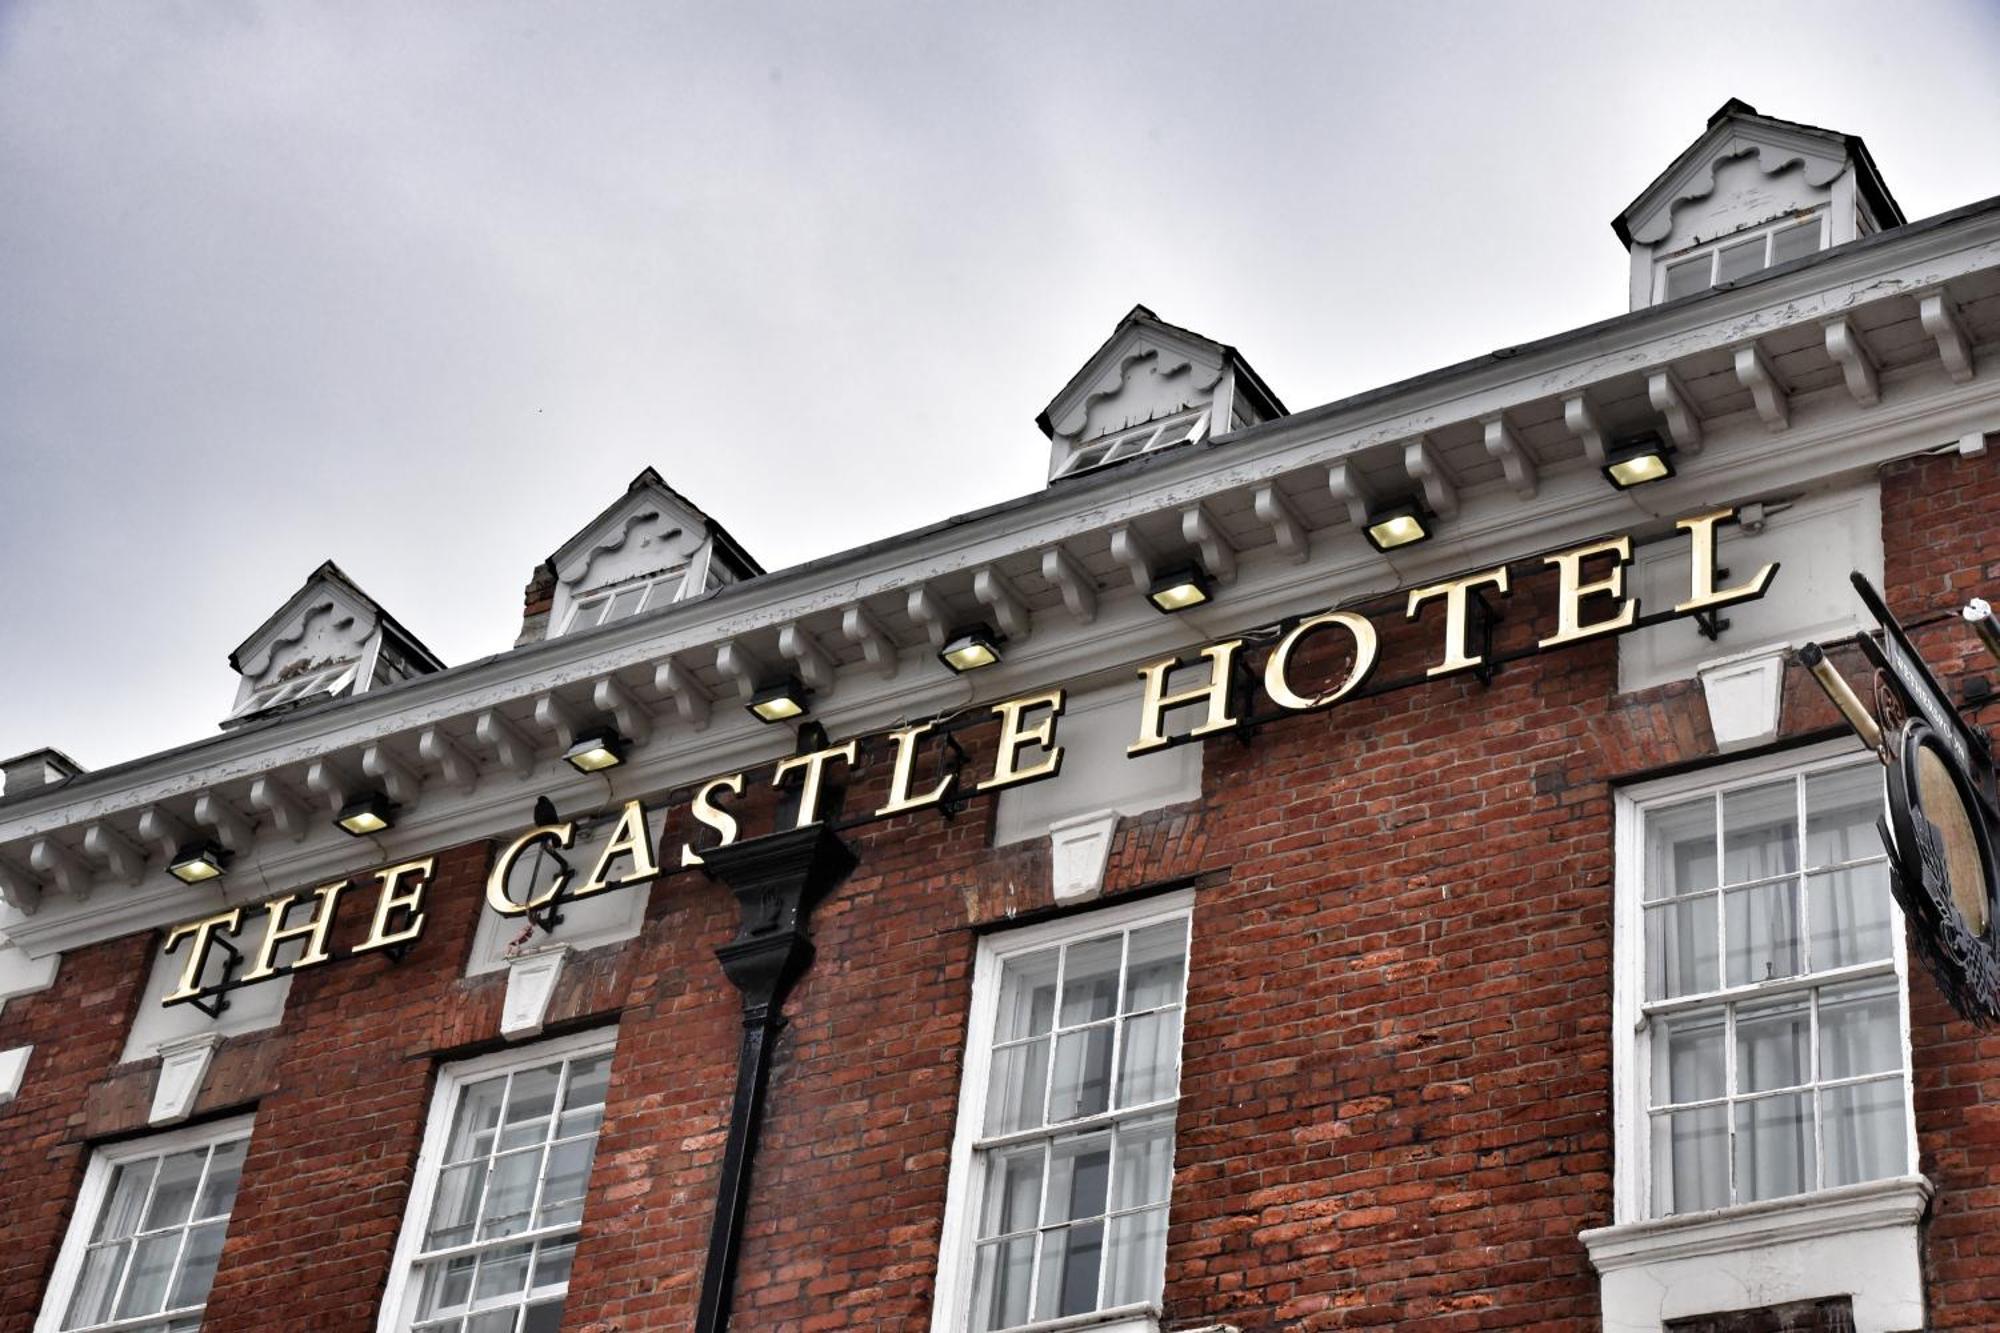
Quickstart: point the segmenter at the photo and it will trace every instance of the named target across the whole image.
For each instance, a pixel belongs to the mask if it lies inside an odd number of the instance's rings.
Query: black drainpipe
[[[810,964],[814,954],[809,932],[811,911],[854,869],[856,858],[839,837],[822,823],[703,851],[705,872],[729,886],[739,902],[740,922],[737,937],[715,951],[725,973],[741,993],[743,1030],[732,1109],[694,1329],[696,1333],[722,1333],[727,1328],[756,1142],[768,1080],[771,1046],[784,1024],[782,1005],[791,986]]]

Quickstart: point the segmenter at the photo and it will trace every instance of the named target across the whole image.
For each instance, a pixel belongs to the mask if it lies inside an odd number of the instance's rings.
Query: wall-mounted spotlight
[[[1672,450],[1656,432],[1648,432],[1616,443],[1608,452],[1602,474],[1617,488],[1622,490],[1671,477],[1675,474],[1671,459]]]
[[[393,808],[386,795],[379,791],[371,791],[346,803],[336,817],[336,826],[353,836],[362,837],[383,831],[393,825]]]
[[[999,639],[986,624],[977,624],[957,630],[939,652],[939,659],[954,672],[962,674],[998,663],[1001,659]]]
[[[789,676],[764,686],[756,691],[747,705],[748,711],[765,723],[777,723],[801,716],[807,711],[807,691],[797,678]]]
[[[168,867],[169,873],[186,884],[196,884],[219,877],[224,873],[228,853],[211,841],[201,841],[184,845],[177,850]]]
[[[592,773],[615,767],[623,763],[630,743],[614,727],[600,726],[580,732],[564,754],[564,759],[579,772]]]
[[[1379,551],[1385,552],[1427,540],[1433,535],[1431,524],[1432,516],[1422,504],[1413,501],[1370,511],[1364,532],[1369,542]]]
[[[1208,573],[1199,562],[1190,561],[1170,568],[1155,576],[1148,589],[1148,599],[1157,610],[1170,614],[1204,604],[1212,599],[1212,585]]]

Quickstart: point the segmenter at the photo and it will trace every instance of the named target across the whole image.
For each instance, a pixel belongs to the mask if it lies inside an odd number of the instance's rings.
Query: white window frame
[[[109,1144],[93,1150],[34,1329],[36,1333],[59,1333],[83,1266],[84,1259],[116,1167],[126,1163],[249,1138],[254,1128],[254,1116],[244,1115]],[[169,1322],[176,1317],[163,1312],[92,1326],[91,1333]]]
[[[598,1028],[502,1051],[445,1066],[439,1070],[406,1209],[399,1232],[377,1325],[378,1333],[403,1333],[414,1321],[421,1284],[412,1280],[441,1174],[441,1167],[460,1093],[468,1083],[561,1060],[579,1059],[615,1050],[617,1030]],[[538,1233],[530,1232],[507,1240],[534,1239]]]
[[[1692,1216],[1684,1213],[1657,1220],[1649,1217],[1651,1149],[1648,1103],[1651,1061],[1645,996],[1644,867],[1643,815],[1647,810],[1718,790],[1844,766],[1865,753],[1854,740],[1844,739],[1695,770],[1616,791],[1616,878],[1614,896],[1613,1082],[1614,1086],[1614,1213],[1620,1226]],[[1906,1155],[1904,1176],[1914,1176],[1917,1167],[1907,963],[1902,912],[1892,901],[1890,920],[1893,974],[1897,982],[1903,1067]],[[1732,1204],[1702,1216],[1803,1207],[1834,1190],[1808,1191],[1781,1199]],[[1851,976],[1890,975],[1890,970],[1872,964],[1815,975],[1821,980],[1786,979],[1771,989],[1807,993],[1808,988]],[[1761,991],[1754,985],[1716,993],[1754,999]]]
[[[1146,898],[1099,907],[1036,924],[986,935],[980,938],[974,968],[958,1113],[953,1144],[931,1327],[933,1333],[963,1333],[970,1326],[976,1234],[982,1183],[975,1154],[985,1109],[993,1031],[997,1022],[1002,971],[1009,958],[1113,931],[1127,931],[1182,917],[1189,922],[1189,955],[1183,975],[1182,1050],[1185,1046],[1186,988],[1192,969],[1195,895],[1191,888]],[[1112,1307],[1091,1313],[1019,1325],[1017,1329],[1088,1330],[1092,1333],[1157,1333],[1159,1310],[1149,1305]]]
[[[1076,449],[1057,476],[1066,477],[1094,471],[1130,457],[1163,448],[1199,442],[1208,432],[1211,410],[1208,406],[1168,415],[1118,433],[1092,440]],[[1178,426],[1188,428],[1176,433]]]
[[[1791,214],[1760,227],[1747,228],[1718,237],[1711,241],[1659,259],[1656,263],[1653,302],[1658,305],[1668,299],[1668,272],[1698,259],[1705,259],[1709,266],[1709,281],[1698,291],[1686,295],[1697,295],[1716,288],[1721,252],[1753,239],[1763,241],[1765,262],[1747,277],[1753,277],[1773,267],[1770,261],[1772,239],[1777,233],[1808,224],[1818,225],[1818,242],[1813,253],[1819,253],[1829,247],[1830,212],[1823,206],[1812,209],[1803,216]]]
[[[565,613],[561,635],[616,622],[602,618],[589,627],[579,627],[576,622],[584,611],[610,601],[636,587],[642,590],[641,600],[635,608],[617,619],[628,619],[662,607],[676,600],[687,579],[688,566],[683,565],[654,574],[625,580],[593,589],[572,598]]]

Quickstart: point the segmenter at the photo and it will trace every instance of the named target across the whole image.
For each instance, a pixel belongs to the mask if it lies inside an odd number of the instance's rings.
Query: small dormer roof
[[[282,631],[298,620],[316,596],[330,603],[350,601],[366,614],[369,630],[379,623],[386,628],[425,671],[443,670],[445,664],[332,561],[327,559],[310,574],[301,587],[229,655],[230,668],[242,674],[255,674],[267,664],[269,651],[282,640]]]
[[[1858,136],[1759,114],[1751,104],[1732,97],[1711,115],[1704,131],[1611,222],[1615,233],[1629,251],[1635,242],[1661,241],[1671,229],[1673,214],[1678,207],[1707,197],[1714,189],[1718,165],[1755,152],[1759,167],[1767,177],[1795,164],[1804,166],[1809,185],[1824,188],[1852,165],[1856,189],[1878,229],[1902,225],[1905,217],[1888,190],[1863,140]]]
[[[1035,419],[1038,426],[1050,438],[1062,435],[1085,441],[1102,431],[1086,429],[1093,406],[1118,393],[1135,364],[1150,353],[1180,353],[1181,364],[1197,358],[1218,368],[1232,367],[1238,371],[1240,393],[1249,393],[1262,420],[1287,414],[1279,399],[1233,347],[1165,321],[1144,305],[1137,303]]]
[[[313,703],[363,692],[373,685],[443,670],[445,664],[330,560],[315,569],[302,586],[229,655],[230,665],[240,676],[236,698],[226,728]]]
[[[714,541],[718,551],[738,572],[739,579],[763,575],[764,569],[719,522],[667,483],[653,467],[647,466],[629,482],[625,492],[616,498],[551,554],[546,563],[554,570],[564,570],[584,548],[597,544],[608,551],[620,548],[627,537],[620,520],[627,509],[641,506],[648,495],[679,511]]]

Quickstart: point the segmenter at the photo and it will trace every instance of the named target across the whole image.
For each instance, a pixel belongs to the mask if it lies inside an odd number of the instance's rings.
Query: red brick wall
[[[1204,801],[1125,821],[1107,882],[1113,894],[1191,880],[1197,894],[1166,1300],[1170,1327],[1227,1321],[1247,1330],[1377,1327],[1594,1329],[1597,1284],[1575,1233],[1611,1220],[1612,786],[1712,755],[1704,706],[1691,683],[1618,697],[1615,646],[1600,642],[1510,666],[1490,685],[1443,681],[1269,726],[1246,747],[1226,738],[1208,746]],[[817,914],[818,960],[795,990],[777,1052],[740,1269],[736,1324],[746,1330],[927,1328],[955,1121],[975,930],[1050,909],[1046,848],[991,849],[987,806],[947,823],[925,814],[854,831],[861,868]],[[501,978],[462,978],[488,850],[481,844],[442,858],[425,939],[406,962],[344,961],[297,977],[282,1028],[225,1045],[201,1115],[257,1104],[258,1122],[207,1329],[372,1330],[438,1064],[495,1047]],[[729,895],[696,875],[658,885],[641,938],[584,956],[559,988],[552,1027],[616,1022],[619,1044],[566,1326],[598,1333],[686,1327],[696,1296],[734,1078],[739,1007],[711,954],[736,925]],[[137,938],[74,953],[51,992],[7,1005],[0,1044],[39,1043],[21,1101],[0,1114],[0,1182],[11,1205],[0,1231],[0,1331],[29,1329],[91,1141],[142,1129],[151,1068],[112,1069],[153,941]],[[1983,1326],[2000,1294],[2000,1066],[2000,1040],[1971,1033],[1920,974],[1913,982],[1920,1151],[1940,1192],[1926,1254],[1935,1322]],[[1987,583],[1982,518],[2000,499],[1992,462],[1929,459],[1890,470],[1884,494],[1891,599],[1915,621]],[[1787,738],[1834,734],[1836,717],[1798,672],[1787,683]],[[1918,632],[1949,671],[1987,669],[1966,635],[1945,623]],[[1386,674],[1435,650],[1429,623],[1390,635]],[[1533,632],[1532,594],[1508,605],[1510,642]]]

